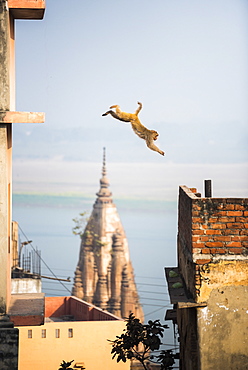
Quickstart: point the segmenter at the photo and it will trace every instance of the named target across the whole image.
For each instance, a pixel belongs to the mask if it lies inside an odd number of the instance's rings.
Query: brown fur
[[[115,111],[111,110],[110,110],[103,114],[101,115],[104,116],[110,114],[115,118],[121,121],[128,122],[130,122],[133,130],[140,138],[145,140],[146,141],[146,145],[152,150],[157,152],[162,155],[164,155],[164,152],[159,149],[153,142],[157,139],[159,135],[157,131],[148,129],[143,125],[141,123],[138,117],[139,112],[142,108],[142,103],[138,102],[139,107],[137,109],[134,113],[130,113],[122,112],[119,106],[120,105],[114,105],[109,108],[111,109],[115,108]]]

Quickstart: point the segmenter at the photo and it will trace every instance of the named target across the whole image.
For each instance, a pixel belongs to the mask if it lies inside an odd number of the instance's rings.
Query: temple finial
[[[103,151],[103,160],[102,175],[105,176],[106,176],[107,171],[106,170],[106,149],[104,146]]]

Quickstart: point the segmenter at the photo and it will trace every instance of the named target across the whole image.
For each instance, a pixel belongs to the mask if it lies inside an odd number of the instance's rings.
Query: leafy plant
[[[72,370],[74,369],[69,366],[74,362],[74,360],[67,362],[65,362],[64,359],[60,365],[60,368],[57,370]],[[81,365],[81,370],[85,370],[86,368],[82,366]]]
[[[64,359],[60,365],[60,366],[59,370],[65,370],[65,369],[69,370],[73,370],[74,369],[70,368],[70,366],[73,362],[75,360],[69,361],[71,362],[66,362],[65,363]]]
[[[140,362],[145,370],[149,370],[149,363],[159,363],[161,367],[159,368],[162,370],[172,369],[172,366],[175,362],[176,355],[173,354],[171,350],[163,351],[157,357],[150,352],[159,350],[162,343],[161,340],[164,330],[169,327],[166,325],[162,325],[159,320],[151,321],[150,319],[147,324],[142,324],[138,318],[135,318],[132,312],[126,321],[127,323],[123,333],[113,341],[109,340],[112,344],[112,349],[111,353],[113,354],[112,359],[116,358],[117,362],[121,361],[125,362],[129,359],[135,359]]]
[[[74,235],[78,235],[82,238],[84,235],[85,237],[85,244],[88,245],[93,246],[95,255],[99,256],[100,254],[100,248],[106,245],[106,243],[102,242],[100,239],[99,235],[93,232],[92,227],[94,230],[94,228],[91,224],[90,228],[88,223],[87,230],[85,230],[85,226],[89,220],[88,216],[86,218],[87,212],[83,212],[78,215],[80,216],[73,219],[72,220],[75,225],[72,230],[72,231]]]
[[[86,222],[87,224],[88,218],[86,217],[87,213],[88,212],[83,212],[79,214],[79,217],[77,217],[71,220],[73,221],[75,225],[72,230],[73,234],[76,235],[82,236],[84,232],[84,229]]]

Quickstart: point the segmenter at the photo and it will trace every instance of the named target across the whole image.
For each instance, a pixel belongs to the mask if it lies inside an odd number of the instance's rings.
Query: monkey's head
[[[157,131],[153,130],[151,130],[152,134],[152,137],[154,141],[156,141],[159,135]]]

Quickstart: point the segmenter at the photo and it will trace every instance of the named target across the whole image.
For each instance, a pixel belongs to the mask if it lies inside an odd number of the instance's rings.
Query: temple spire
[[[100,180],[100,189],[98,193],[96,194],[98,197],[96,201],[96,203],[103,202],[112,202],[111,195],[112,197],[112,194],[108,188],[109,186],[109,182],[107,177],[106,162],[106,150],[104,146],[103,151],[103,160],[102,173],[102,177]]]
[[[79,260],[75,275],[74,284],[72,293],[81,299],[82,295],[84,300],[124,318],[128,316],[130,312],[143,321],[143,312],[141,307],[135,282],[132,264],[130,258],[127,238],[115,205],[112,199],[112,195],[109,189],[109,182],[107,178],[106,163],[106,152],[104,147],[103,149],[102,176],[100,180],[100,188],[84,233],[81,242]]]

